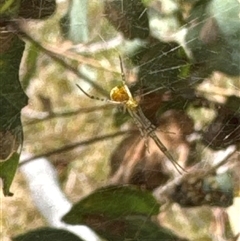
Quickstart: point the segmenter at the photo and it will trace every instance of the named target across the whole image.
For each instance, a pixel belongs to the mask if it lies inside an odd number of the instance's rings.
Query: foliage
[[[145,178],[149,174],[149,170],[160,170],[161,183],[157,183],[159,193],[166,195],[167,181],[173,181],[174,186],[167,189],[170,200],[189,207],[205,205],[228,206],[233,202],[235,184],[229,181],[238,172],[230,168],[231,172],[227,179],[216,173],[217,166],[213,166],[215,150],[223,149],[232,145],[238,146],[240,138],[239,125],[240,121],[239,102],[239,95],[230,93],[225,95],[224,91],[232,84],[238,91],[240,87],[230,76],[238,77],[240,72],[239,62],[240,50],[239,39],[240,33],[237,1],[227,1],[228,5],[221,0],[203,1],[195,1],[192,5],[185,8],[184,3],[168,3],[159,8],[157,1],[137,1],[105,1],[104,6],[104,13],[110,24],[106,24],[99,32],[105,28],[103,39],[107,41],[108,35],[121,34],[130,44],[120,51],[128,59],[131,66],[138,68],[135,85],[131,86],[132,93],[144,96],[141,105],[146,116],[156,125],[162,121],[168,110],[179,111],[191,116],[191,120],[180,125],[181,130],[187,125],[192,127],[185,136],[191,134],[200,135],[192,155],[186,156],[184,164],[190,171],[176,182],[173,172],[165,171],[163,167],[145,169],[148,164],[135,165],[136,169],[141,169],[137,176],[135,168],[125,163],[134,162],[137,158],[146,162],[148,154],[138,155],[141,142],[144,149],[144,141],[136,143],[134,138],[124,140],[121,147],[124,151],[116,150],[117,154],[125,153],[121,156],[123,162],[117,165],[125,170],[118,177],[119,184],[136,184],[148,188]],[[10,0],[3,6],[0,5],[0,13],[4,12],[4,22],[6,29],[15,32],[29,42],[26,50],[25,67],[22,85],[27,92],[38,72],[48,85],[44,94],[50,89],[55,90],[53,95],[37,96],[47,116],[44,120],[53,120],[59,116],[76,115],[62,112],[58,116],[53,103],[59,102],[59,107],[68,107],[63,94],[73,88],[66,80],[70,76],[74,82],[82,78],[96,88],[100,93],[105,93],[101,84],[95,82],[92,77],[97,73],[107,79],[118,77],[109,67],[105,67],[106,74],[102,74],[102,64],[91,57],[91,48],[87,45],[85,52],[78,49],[82,55],[78,55],[68,49],[63,53],[47,43],[42,36],[35,38],[19,26],[11,24],[12,16],[41,19],[52,15],[56,6],[54,1],[43,1],[41,14],[31,6],[39,7],[37,1],[20,1],[18,11],[5,11],[8,2],[11,7]],[[69,213],[65,215],[64,221],[71,224],[86,224],[107,240],[181,240],[164,227],[157,225],[150,217],[159,213],[159,205],[149,192],[130,186],[110,186],[97,189],[74,205]],[[0,94],[1,112],[0,122],[1,140],[0,152],[1,156],[0,175],[4,182],[3,191],[6,196],[11,195],[9,189],[17,167],[20,153],[19,148],[22,144],[22,130],[20,116],[20,111],[27,103],[27,98],[19,82],[19,68],[24,46],[22,41],[11,34],[11,45],[3,48],[1,52]],[[58,19],[61,24],[65,23],[61,38],[69,38],[75,43],[88,41],[87,16],[86,9],[76,18],[77,7],[72,4],[63,21]],[[52,136],[51,132],[45,131],[44,141],[36,139],[36,154],[49,156],[81,146],[78,142],[68,145],[69,141],[73,142],[74,138]],[[52,235],[57,235],[56,238],[75,239],[59,230],[42,229],[15,238],[16,241],[32,239],[34,237],[48,238]],[[191,166],[204,159],[203,148],[214,154],[203,171],[200,165],[191,172]],[[183,42],[179,43],[171,36],[185,25],[187,33]],[[207,79],[219,72],[224,73],[224,77],[215,83],[222,91],[216,95],[214,81]],[[64,123],[61,128],[76,135],[80,127]],[[95,54],[96,59],[104,56],[111,64],[112,58],[111,48],[109,52],[101,50],[99,54]],[[170,141],[169,149],[177,156],[187,149],[179,149]],[[79,63],[94,67],[99,70],[85,72],[79,69]],[[69,23],[78,23],[82,18],[86,21],[79,36],[79,28]],[[214,112],[213,118],[201,115],[202,108]],[[36,132],[45,128],[50,131],[51,126],[38,122]],[[70,156],[57,155],[56,159],[69,160],[74,159],[75,152]],[[97,123],[102,131],[110,122]],[[171,28],[163,31],[168,17]],[[88,119],[87,126],[91,124],[92,119],[98,119],[99,115]],[[210,90],[204,91],[204,83],[210,84]],[[63,86],[59,93],[54,89],[58,84]],[[168,4],[174,9],[169,13],[165,8]],[[79,130],[85,138],[85,125]],[[169,118],[166,125],[170,126],[174,122]],[[194,129],[200,122],[201,131]],[[93,130],[93,140],[99,140]],[[82,145],[94,142],[87,139]],[[224,98],[224,101],[218,101],[218,95]],[[73,79],[67,71],[71,71],[74,75]],[[113,149],[113,145],[109,145],[108,152]],[[56,60],[55,66],[48,64]],[[79,116],[75,123],[82,121]],[[160,157],[155,155],[152,162]],[[114,178],[114,168],[112,164],[112,174]],[[49,21],[48,32],[52,26]],[[167,160],[161,156],[162,163]],[[55,73],[61,73],[60,79]],[[43,145],[46,151],[41,153]],[[223,185],[226,179],[229,185]],[[168,139],[167,134],[161,134]],[[70,148],[63,148],[67,144]],[[33,145],[31,152],[35,152]],[[103,169],[100,162],[99,169]],[[122,121],[114,120],[122,124]],[[155,20],[159,23],[154,25]],[[128,160],[124,161],[126,155]]]
[[[43,241],[51,241],[55,240],[64,241],[70,240],[68,241],[81,241],[81,239],[73,234],[67,231],[59,229],[47,228],[40,228],[42,229],[35,230],[31,232],[18,236],[13,238],[13,241],[33,241],[31,240],[39,241],[45,240]]]
[[[62,217],[64,221],[71,224],[85,224],[89,226],[104,238],[108,240],[125,240],[129,239],[134,240],[167,240],[165,239],[174,240],[174,235],[163,228],[160,228],[150,220],[150,216],[158,214],[159,206],[150,192],[142,191],[130,186],[111,186],[99,189],[73,206],[69,213]]]
[[[0,4],[0,19],[2,27],[0,34],[1,45],[0,58],[1,71],[0,72],[0,85],[1,89],[0,98],[1,107],[0,128],[1,145],[0,146],[0,155],[1,165],[0,176],[3,180],[3,185],[4,195],[8,196],[13,194],[9,191],[15,172],[17,169],[20,151],[20,147],[22,146],[23,138],[22,127],[20,117],[21,110],[27,103],[28,98],[22,89],[19,79],[19,70],[24,48],[24,44],[22,40],[13,33],[9,23],[18,16],[24,17],[26,12],[22,11],[27,7],[22,4],[26,1],[13,1],[9,0]],[[37,7],[32,1],[28,6],[32,8]],[[45,15],[43,10],[42,15],[37,15],[41,17]],[[32,17],[34,17],[33,11],[32,13]]]
[[[23,91],[20,84],[18,75],[19,71],[19,67],[23,51],[24,46],[21,40],[15,37],[10,33],[5,36],[11,44],[8,46],[5,44],[1,50],[0,63],[1,63],[0,80],[0,87],[1,91],[0,96],[1,109],[0,126],[1,145],[0,146],[0,155],[1,165],[0,176],[3,180],[3,184],[4,194],[7,196],[12,195],[9,190],[13,177],[18,165],[19,153],[19,148],[22,144],[22,130],[20,116],[20,112],[23,107],[27,104],[27,97]]]

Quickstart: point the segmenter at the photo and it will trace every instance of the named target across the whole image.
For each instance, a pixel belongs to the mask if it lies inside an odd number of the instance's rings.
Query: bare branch
[[[65,152],[70,151],[80,146],[84,146],[92,144],[97,142],[100,141],[113,138],[124,135],[124,134],[131,133],[131,131],[127,130],[129,131],[122,131],[106,135],[96,137],[75,143],[70,144],[54,150],[37,155],[34,156],[30,158],[22,160],[22,162],[18,165],[21,166],[35,159],[42,157],[48,157],[55,154],[59,154]]]
[[[161,201],[163,196],[167,193],[177,185],[190,177],[194,176],[195,178],[200,177],[202,178],[210,174],[215,172],[218,168],[224,165],[236,154],[238,154],[236,150],[236,146],[229,146],[222,154],[222,152],[215,158],[216,164],[211,167],[208,169],[203,169],[201,166],[203,162],[198,163],[188,170],[188,173],[185,174],[177,177],[172,180],[165,185],[160,187],[156,188],[153,192],[154,197],[159,201]]]

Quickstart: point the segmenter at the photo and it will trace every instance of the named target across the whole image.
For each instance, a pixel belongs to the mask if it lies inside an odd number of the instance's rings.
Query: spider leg
[[[101,98],[93,96],[89,94],[82,88],[77,84],[76,85],[81,91],[82,92],[89,98],[92,99],[96,99],[102,101],[106,101],[106,99]]]
[[[121,56],[119,55],[120,64],[121,72],[122,81],[123,85],[126,85],[126,80],[124,72],[123,63]]]
[[[138,107],[135,111],[129,110],[128,110],[131,116],[132,116],[136,123],[140,130],[141,129],[145,131],[143,132],[147,134],[146,135],[151,137],[155,143],[163,153],[172,163],[174,167],[175,167],[179,174],[182,174],[181,170],[185,172],[186,172],[183,167],[179,164],[178,163],[173,157],[162,142],[160,140],[156,134],[155,132],[156,128],[144,115],[140,107]]]
[[[149,133],[149,136],[153,139],[155,143],[164,154],[172,163],[174,167],[175,167],[179,174],[182,174],[181,170],[182,171],[186,172],[186,171],[173,157],[164,145],[157,136],[155,132],[156,131],[151,131],[153,132]]]
[[[128,97],[122,101],[122,98],[116,98],[116,102],[114,97],[113,99],[115,100],[101,98],[93,96],[89,94],[78,85],[76,84],[77,86],[88,98],[106,102],[117,105],[121,105],[125,107],[126,108],[136,124],[139,130],[141,135],[144,139],[145,145],[148,151],[149,151],[147,140],[148,137],[151,137],[155,143],[158,147],[163,153],[172,163],[176,169],[180,174],[182,174],[180,170],[180,169],[185,172],[186,172],[178,163],[173,157],[158,137],[155,132],[156,128],[145,116],[137,102],[132,96],[131,92],[126,84],[126,80],[123,67],[123,63],[121,57],[119,55],[121,72],[122,79],[122,83],[127,95],[124,95]],[[121,97],[122,92],[118,92],[114,94],[116,94]],[[117,88],[117,91],[120,91],[120,88]],[[114,87],[114,92],[116,91]]]
[[[122,103],[117,101],[115,101],[108,99],[96,97],[92,95],[89,94],[84,90],[77,84],[76,85],[81,91],[82,92],[88,97],[88,98],[93,99],[100,101],[106,102],[117,105],[122,105]]]
[[[150,153],[149,148],[148,141],[147,137],[148,139],[148,135],[145,130],[145,129],[142,128],[142,124],[141,126],[138,121],[132,116],[133,119],[136,125],[137,126],[141,136],[143,138],[145,147],[147,148],[145,149],[149,152],[147,153]]]
[[[133,98],[132,95],[132,94],[129,89],[126,83],[126,78],[124,73],[123,62],[121,57],[119,54],[120,65],[121,71],[122,83],[126,91],[128,96],[129,96],[129,99]]]

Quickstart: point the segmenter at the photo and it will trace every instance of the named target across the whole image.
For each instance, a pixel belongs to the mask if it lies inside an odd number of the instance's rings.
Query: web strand
[[[77,84],[76,83],[77,86],[88,98],[107,102],[118,105],[123,105],[128,111],[130,115],[133,119],[139,130],[143,138],[150,137],[155,143],[159,149],[171,162],[180,175],[181,174],[182,174],[181,170],[182,171],[186,172],[183,167],[181,167],[178,163],[173,157],[165,146],[161,141],[156,134],[155,130],[157,129],[145,116],[137,102],[132,96],[131,92],[126,84],[126,80],[124,72],[122,59],[121,56],[119,56],[121,72],[122,80],[122,86],[120,87],[118,86],[114,88],[113,87],[112,93],[114,89],[114,95],[118,97],[118,99],[114,99],[111,95],[111,98],[114,100],[100,98],[89,94],[85,91]],[[120,98],[124,93],[124,96],[129,97],[123,100]],[[146,143],[147,149],[148,147]]]

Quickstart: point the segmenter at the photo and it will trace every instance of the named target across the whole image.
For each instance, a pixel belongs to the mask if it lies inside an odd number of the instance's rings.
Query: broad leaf
[[[53,240],[62,241],[79,241],[83,240],[81,239],[75,235],[65,230],[49,228],[42,228],[40,229],[34,230],[24,234],[18,236],[13,238],[13,241],[55,241]]]
[[[4,177],[3,184],[4,195],[11,195],[9,189],[14,176],[14,174],[19,157],[19,150],[23,140],[22,128],[21,124],[20,115],[21,110],[27,103],[27,97],[23,91],[20,84],[19,79],[19,68],[24,48],[24,43],[19,39],[15,36],[11,36],[11,33],[8,33],[7,37],[10,42],[10,45],[4,45],[0,52],[0,63],[1,67],[0,72],[0,108],[1,112],[0,119],[0,160],[1,164],[0,168],[0,177]]]
[[[143,191],[132,186],[109,186],[97,190],[73,206],[69,213],[64,216],[63,220],[68,223],[73,224],[85,224],[90,227],[102,237],[107,240],[121,241],[124,240],[134,240],[138,241],[149,240],[177,240],[177,238],[166,229],[161,228],[151,221],[151,215],[157,215],[159,211],[159,205],[153,197],[151,193],[147,191]]]
[[[18,166],[19,158],[19,154],[15,152],[8,157],[7,161],[3,162],[0,163],[0,177],[2,178],[3,182],[3,192],[5,196],[11,196],[13,195],[9,190],[13,179]]]
[[[103,238],[110,241],[114,240],[115,241],[131,240],[132,241],[151,241],[162,240],[166,241],[175,240],[179,240],[181,239],[174,235],[168,230],[159,226],[153,222],[149,218],[141,216],[133,216],[129,217],[121,217],[118,219],[105,220],[101,219],[92,219],[88,224],[91,228]]]
[[[148,217],[151,215],[158,214],[159,210],[159,206],[150,192],[146,191],[142,191],[134,187],[128,186],[108,186],[97,190],[73,206],[69,213],[64,216],[63,220],[70,224],[82,224],[88,219],[92,217],[103,217],[109,219],[119,219],[119,217],[134,216],[138,215]]]

